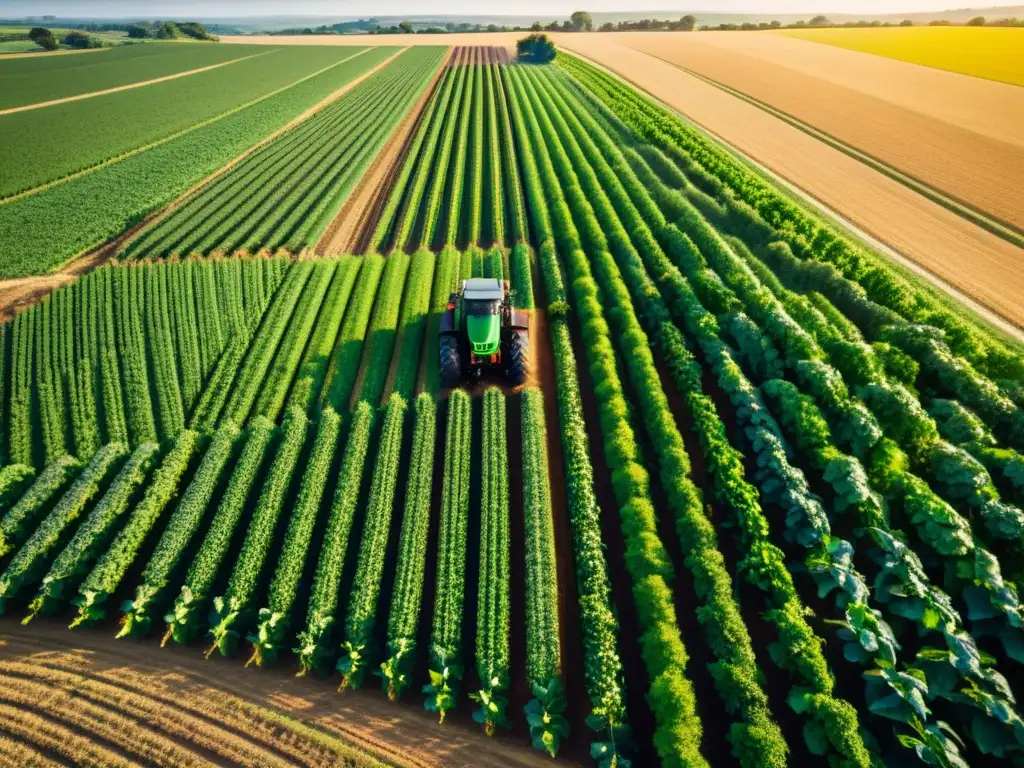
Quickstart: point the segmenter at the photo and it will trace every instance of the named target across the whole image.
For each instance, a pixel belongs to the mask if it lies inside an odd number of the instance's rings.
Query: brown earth
[[[451,52],[449,56],[394,132],[388,142],[374,160],[333,221],[325,231],[315,249],[318,254],[328,256],[363,252],[366,247],[366,241],[375,228],[379,214],[385,204],[394,177],[400,170],[425,106],[434,92],[444,67],[450,62]]]
[[[921,112],[895,100],[903,91],[898,88],[890,98],[863,92],[853,84],[839,84],[828,78],[824,61],[815,66],[814,56],[794,57],[794,64],[770,61],[737,48],[707,43],[714,35],[667,35],[651,34],[623,39],[621,44],[683,67],[765,103],[973,207],[1015,227],[1024,229],[1024,127],[1024,89],[1003,85],[1005,98],[993,121],[998,123],[1005,114],[1017,119],[1016,140],[1002,140]],[[936,104],[950,98],[941,89],[928,94]],[[958,82],[957,76],[942,71],[937,79]],[[909,66],[893,60],[892,69],[899,70]],[[826,47],[809,42],[811,49]]]
[[[0,115],[4,115],[36,109],[105,95],[121,91],[129,90],[189,76],[209,71],[270,53],[270,50],[243,57],[153,79],[128,84],[112,88],[70,96],[58,99],[0,110]]]
[[[439,726],[434,716],[411,703],[393,705],[374,687],[338,695],[333,681],[296,677],[282,664],[262,670],[242,670],[237,660],[204,660],[199,647],[160,646],[156,641],[116,641],[98,631],[70,632],[55,620],[37,621],[28,629],[9,619],[0,626],[0,729],[0,765],[11,748],[2,737],[51,759],[79,764],[174,765],[391,765],[421,768],[489,765],[528,768],[552,764],[551,759],[503,735],[489,738],[456,722]]]
[[[583,35],[560,37],[563,45],[606,67],[690,119],[892,249],[1019,328],[1024,328],[1024,251],[986,231],[875,170],[752,105],[661,60],[605,38]]]

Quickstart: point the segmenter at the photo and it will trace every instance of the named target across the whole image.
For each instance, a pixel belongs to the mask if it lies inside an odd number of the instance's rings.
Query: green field
[[[959,27],[913,27],[909,28],[788,30],[780,32],[789,36],[982,78],[1024,86],[1024,28],[979,28]]]
[[[74,60],[65,56],[49,57],[46,62],[22,59],[0,60],[0,110],[104,90],[153,79],[250,55],[255,47],[236,50],[226,46],[191,46],[174,43],[151,42],[144,45],[121,46],[103,51],[101,55]]]
[[[1024,758],[1024,720],[1019,713],[1024,646],[1024,357],[809,207],[681,117],[605,71],[565,53],[543,66],[510,62],[504,49],[414,47],[227,169],[238,153],[399,49],[374,51],[167,143],[0,208],[0,268],[8,275],[45,271],[67,254],[124,234],[112,259],[0,322],[0,621],[51,622],[120,638],[126,660],[138,652],[161,675],[159,645],[191,645],[193,655],[238,657],[239,686],[275,686],[241,663],[309,676],[309,701],[339,722],[359,712],[358,687],[393,702],[396,729],[409,713],[441,763],[448,745],[498,735],[547,764],[739,768],[1016,765]],[[73,722],[75,700],[17,738],[59,756],[62,733],[113,743],[137,764],[161,763],[150,743],[126,743],[102,706]],[[489,278],[510,289],[503,303],[477,307],[503,319],[499,352],[482,352],[452,330],[461,280]],[[126,227],[223,167],[166,215],[127,234]],[[352,228],[347,254],[315,248],[335,224]],[[28,700],[14,685],[0,685],[0,712],[9,716]],[[464,386],[442,387],[441,367],[467,371]],[[227,764],[248,764],[209,738],[206,749]],[[400,137],[394,133],[415,103],[424,105]],[[373,721],[373,740],[389,744],[390,730]],[[345,55],[342,47],[295,55]]]
[[[0,199],[51,182],[209,120],[328,67],[340,65],[334,70],[339,77],[356,76],[390,54],[377,48],[339,65],[342,60],[359,54],[362,49],[302,48],[286,49],[260,48],[243,50],[240,55],[252,57],[221,68],[149,86],[18,113],[0,115],[0,167],[7,169],[0,183]]]

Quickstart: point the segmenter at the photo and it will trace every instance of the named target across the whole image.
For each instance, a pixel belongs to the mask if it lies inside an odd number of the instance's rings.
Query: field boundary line
[[[410,47],[406,46],[358,77],[346,84],[257,143],[253,145],[189,189],[177,198],[149,216],[132,231],[128,237],[122,239],[116,249],[118,255],[146,228],[161,221],[208,185],[256,152],[284,134],[307,120],[392,62]],[[364,53],[372,49],[368,47],[360,53]],[[353,56],[342,61],[349,61]]]
[[[1024,230],[983,211],[970,204],[894,167],[886,162],[767,103],[681,65],[640,49],[627,46],[632,50],[642,53],[688,74],[758,108],[874,169],[987,231],[1024,249]]]
[[[0,205],[5,205],[71,181],[89,174],[138,154],[168,143],[190,133],[212,124],[277,95],[343,64],[371,50],[367,47],[326,67],[311,73],[293,82],[197,123],[191,125],[175,133],[131,150],[60,178],[7,197],[0,198]]]
[[[369,222],[363,220],[372,214],[374,226],[377,213],[397,171],[406,158],[409,142],[420,124],[420,120],[426,105],[435,92],[442,73],[452,59],[454,47],[450,49],[418,99],[403,117],[350,194],[342,207],[313,248],[313,252],[319,256],[332,256],[349,254],[364,249],[360,247],[368,236]],[[370,185],[374,185],[373,194],[350,232],[343,231],[351,215]]]
[[[152,85],[194,75],[213,70],[250,59],[262,56],[282,50],[283,49],[274,49],[202,67],[161,77],[115,87],[57,99],[0,110],[0,116],[28,111],[73,102]]]
[[[1024,328],[987,305],[963,292],[918,262],[900,253],[875,236],[855,224],[823,202],[748,155],[702,124],[662,101],[639,84],[605,65],[569,48],[570,55],[575,56],[635,89],[651,102],[680,119],[688,126],[709,139],[740,162],[760,172],[768,182],[779,188],[782,193],[808,204],[820,215],[865,245],[877,256],[892,262],[897,267],[929,282],[933,288],[958,302],[977,316],[972,319],[983,328],[1008,338],[1018,344],[1024,344]]]

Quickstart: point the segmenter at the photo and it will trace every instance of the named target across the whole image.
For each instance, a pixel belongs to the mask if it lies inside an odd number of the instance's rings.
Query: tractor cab
[[[462,281],[459,291],[450,295],[449,301],[441,322],[439,341],[441,387],[448,388],[458,386],[464,379],[477,378],[486,370],[494,371],[502,375],[514,385],[521,384],[525,379],[529,353],[528,338],[528,318],[526,314],[513,308],[507,283],[494,278],[473,278]]]

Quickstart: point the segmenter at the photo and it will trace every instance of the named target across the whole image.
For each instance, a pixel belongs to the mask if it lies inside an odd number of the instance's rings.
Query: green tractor
[[[473,278],[462,281],[459,292],[451,294],[446,310],[441,320],[439,340],[440,350],[440,381],[442,388],[458,387],[463,380],[478,378],[486,371],[498,372],[514,387],[524,383],[529,363],[528,315],[513,308],[507,283],[492,278]]]

